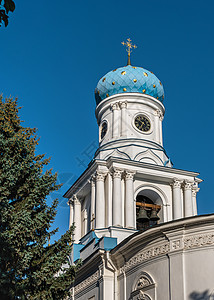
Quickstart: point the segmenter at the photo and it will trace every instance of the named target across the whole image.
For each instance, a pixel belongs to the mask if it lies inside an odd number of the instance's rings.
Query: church
[[[71,255],[73,264],[81,259],[82,265],[77,273],[75,281],[71,291],[71,299],[76,300],[191,300],[214,299],[214,214],[197,216],[197,195],[201,181],[197,172],[175,169],[163,146],[162,127],[165,112],[164,101],[164,91],[162,83],[152,72],[141,67],[131,66],[130,53],[136,47],[131,40],[121,43],[127,47],[128,57],[127,65],[110,71],[100,79],[95,90],[96,108],[95,112],[99,129],[99,147],[87,168],[65,194],[70,210],[69,226],[75,225]]]

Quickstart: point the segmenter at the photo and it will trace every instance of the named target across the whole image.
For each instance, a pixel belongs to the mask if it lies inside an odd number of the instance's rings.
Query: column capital
[[[96,185],[95,184],[96,176],[94,175],[92,175],[88,181],[91,185],[92,186]]]
[[[96,170],[96,174],[95,177],[96,181],[104,181],[106,176],[106,173],[101,172],[97,171]]]
[[[124,176],[125,180],[133,180],[134,176],[136,172],[131,171],[127,170],[124,172]]]
[[[120,108],[120,106],[118,102],[111,104],[111,107],[112,111],[117,110],[121,109]]]
[[[178,180],[179,179],[174,178],[172,183],[170,184],[172,187],[173,188],[181,188],[182,181]]]
[[[193,187],[192,190],[192,196],[195,197],[196,197],[197,193],[199,192],[200,188],[197,188]]]
[[[114,168],[112,169],[113,173],[113,178],[121,178],[123,170],[118,168]]]
[[[158,108],[155,112],[155,116],[156,114],[162,122],[164,118],[164,116],[161,110],[159,109]]]
[[[67,205],[70,205],[68,206],[73,205],[74,202],[72,198],[71,198],[67,201]]]
[[[76,194],[74,196],[73,194],[72,200],[73,198],[73,203],[76,205],[80,205],[81,204],[79,199]]]
[[[184,190],[192,190],[193,184],[194,183],[186,180],[184,180],[183,185],[182,183]]]
[[[119,102],[120,106],[121,109],[126,108],[127,108],[127,101],[125,101],[121,102],[123,101]]]

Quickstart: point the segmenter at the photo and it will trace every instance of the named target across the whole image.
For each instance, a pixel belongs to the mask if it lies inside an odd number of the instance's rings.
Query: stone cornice
[[[185,233],[182,234],[184,239],[189,238],[188,233],[189,228],[191,231],[190,237],[197,236],[201,236],[205,230],[210,230],[210,225],[212,225],[212,231],[208,233],[207,231],[205,235],[210,234],[214,234],[214,214],[211,215],[197,216],[190,217],[172,221],[158,225],[141,232],[140,231],[127,238],[123,241],[111,251],[115,259],[119,259],[120,255],[128,255],[128,249],[133,249],[133,245],[138,245],[138,248],[141,248],[141,244],[144,245],[150,243],[158,238],[163,239],[163,243],[167,242],[171,243],[174,242],[173,238],[168,239],[168,236],[173,235],[173,231],[174,232],[185,230]],[[173,250],[173,248],[170,243],[170,248]],[[214,239],[213,242],[214,245]]]
[[[118,168],[121,166],[118,164],[128,165],[133,167],[137,166],[135,167],[145,168],[149,170],[162,171],[169,174],[171,173],[171,177],[173,181],[174,178],[176,173],[177,174],[182,176],[186,176],[195,177],[199,175],[199,173],[197,172],[195,172],[177,169],[169,167],[161,166],[147,163],[136,161],[126,159],[118,158],[114,158],[110,157],[107,161],[107,166],[114,165],[112,164],[117,163]]]
[[[111,158],[111,157],[106,161],[97,159],[91,162],[91,163],[88,167],[80,176],[76,181],[64,195],[63,197],[68,198],[73,194],[76,193],[87,184],[89,184],[88,180],[90,179],[91,175],[93,175],[99,166],[104,167],[109,167],[116,163],[117,164],[122,164],[122,166],[116,166],[119,168],[124,168],[124,164],[125,165],[138,168],[145,168],[149,170],[153,170],[162,172],[162,171],[170,175],[166,175],[172,177],[172,181],[176,175],[196,177],[200,173],[183,170],[168,167],[145,163],[142,162],[125,159],[119,158]],[[202,181],[198,178],[194,178],[197,182],[201,182]],[[138,174],[136,173],[135,177]]]
[[[79,177],[74,183],[63,196],[63,197],[68,198],[75,193],[78,193],[79,190],[83,188],[86,184],[89,184],[89,181],[92,175],[95,174],[96,171],[99,165],[105,167],[106,165],[106,161],[102,160],[95,160],[91,162],[88,167]]]
[[[147,246],[143,248],[143,249],[133,256],[119,269],[119,273],[127,272],[130,269],[146,261],[156,258],[160,257],[160,256],[173,253],[177,251],[186,251],[194,249],[199,248],[210,246],[214,246],[214,227],[213,231],[208,233],[203,233],[197,234],[199,233],[189,235],[184,233],[180,238],[171,236],[171,241],[163,241],[158,243],[154,246]]]

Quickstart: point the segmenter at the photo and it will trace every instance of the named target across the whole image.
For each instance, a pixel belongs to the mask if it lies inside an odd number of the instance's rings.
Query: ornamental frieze
[[[210,234],[193,235],[189,237],[185,237],[180,239],[172,240],[169,242],[161,244],[157,246],[155,246],[143,251],[141,251],[128,260],[124,266],[119,269],[120,273],[126,272],[127,271],[135,266],[148,260],[165,254],[174,253],[175,251],[186,250],[194,248],[198,248],[200,247],[214,245],[214,233],[208,233]]]
[[[198,248],[199,247],[213,245],[214,243],[214,233],[210,233],[212,234],[197,235],[189,237],[184,239],[184,249]]]
[[[85,280],[76,286],[75,286],[74,290],[75,294],[78,293],[83,290],[87,287],[89,286],[98,280],[100,276],[99,275],[99,271],[96,272]]]
[[[168,253],[170,249],[170,245],[169,242],[154,247],[152,247],[146,250],[140,252],[134,256],[126,263],[124,267],[120,269],[120,272],[126,271],[138,264],[150,259],[153,258],[157,257],[161,255],[166,254]]]

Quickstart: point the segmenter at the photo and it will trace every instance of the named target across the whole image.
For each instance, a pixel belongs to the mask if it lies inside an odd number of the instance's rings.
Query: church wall
[[[141,278],[142,275],[147,275],[153,279],[153,285],[143,288],[143,291],[154,300],[162,299],[166,300],[170,299],[169,296],[169,272],[168,259],[165,257],[151,261],[144,264],[140,264],[136,267],[128,272],[127,271],[126,280],[127,300],[132,299],[131,296],[132,293],[136,288],[137,281]],[[120,296],[119,300],[124,300],[124,298]],[[121,282],[122,287],[124,283]]]
[[[152,141],[157,142],[159,142],[155,133],[155,112],[154,108],[152,108],[146,105],[132,103],[128,103],[127,125],[127,135],[130,137],[145,138],[149,139],[148,138]],[[134,127],[134,123],[133,123],[135,116],[139,115],[137,114],[142,114],[146,116],[150,119],[152,127],[150,133],[146,135],[146,137],[139,132],[136,132],[136,130]]]
[[[185,269],[186,285],[185,287],[186,291],[187,299],[193,299],[194,292],[198,296],[198,300],[200,295],[201,298],[203,294],[210,295],[214,290],[214,248],[212,247],[206,249],[196,249],[185,253],[184,259],[185,261]]]

